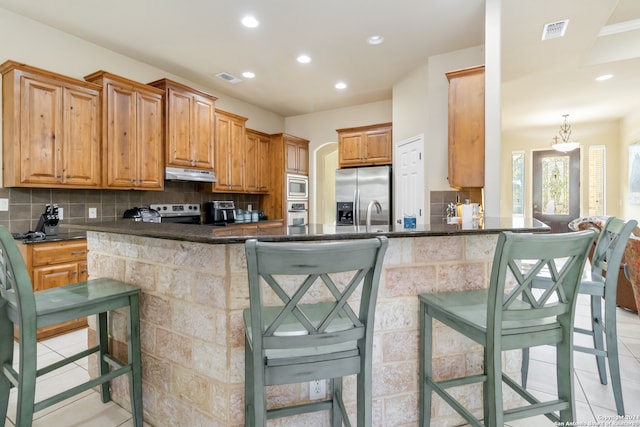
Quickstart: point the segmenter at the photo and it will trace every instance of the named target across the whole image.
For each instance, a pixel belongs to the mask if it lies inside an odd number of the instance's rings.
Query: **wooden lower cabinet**
[[[18,246],[22,254],[32,281],[33,287],[36,292],[86,280],[88,279],[87,260],[87,244],[85,239],[67,241],[20,244]],[[39,340],[82,328],[87,326],[87,319],[83,318],[38,329],[36,338]]]

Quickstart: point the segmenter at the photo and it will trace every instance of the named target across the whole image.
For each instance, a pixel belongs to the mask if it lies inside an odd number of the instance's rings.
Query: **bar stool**
[[[342,376],[357,374],[357,423],[359,427],[372,426],[371,360],[375,306],[383,258],[388,244],[386,237],[323,243],[270,243],[247,239],[246,248],[250,301],[250,307],[244,311],[245,332],[245,426],[265,426],[268,419],[322,410],[331,410],[333,426],[350,425],[342,398]],[[322,379],[330,379],[331,396],[326,400],[267,410],[266,386],[307,382]],[[359,301],[348,301],[356,292],[361,292]],[[323,302],[315,302],[319,294],[324,295]],[[352,309],[352,303],[357,303],[360,307]]]
[[[572,329],[577,289],[588,251],[596,235],[592,230],[577,233],[557,234],[519,234],[504,232],[499,235],[491,272],[489,288],[485,289],[420,295],[420,413],[420,426],[430,426],[432,390],[473,426],[483,426],[472,410],[463,406],[447,389],[480,382],[483,387],[483,425],[500,427],[512,420],[544,414],[555,423],[575,420],[575,406],[573,386]],[[557,345],[557,399],[541,402],[502,371],[502,352],[545,343]],[[432,328],[433,318],[485,347],[483,373],[468,372],[461,378],[435,379],[432,366]],[[530,405],[503,410],[503,381]],[[549,276],[549,289],[541,295],[531,293],[531,284],[542,272]]]
[[[140,289],[116,280],[101,278],[41,291],[35,293],[23,259],[12,236],[4,227],[0,226],[0,421],[5,422],[11,387],[17,387],[17,403],[16,426],[31,427],[34,413],[93,387],[101,386],[101,396],[104,403],[110,400],[109,380],[126,373],[129,377],[132,411],[135,427],[143,427],[141,376],[140,332],[138,305]],[[40,369],[36,369],[36,329],[41,327],[93,315],[97,315],[97,330],[98,345]],[[99,376],[86,382],[35,403],[36,378],[97,352],[99,359]],[[107,319],[107,311],[128,306],[128,362],[123,364],[113,358],[109,353]],[[18,370],[13,369],[13,341],[14,327],[17,327],[19,343]]]
[[[625,414],[623,400],[617,342],[616,299],[619,273],[625,249],[630,236],[637,223],[634,219],[626,221],[611,216],[601,230],[597,240],[591,261],[591,279],[581,281],[578,294],[589,295],[591,304],[591,329],[575,327],[574,332],[590,336],[593,340],[593,348],[575,345],[573,350],[595,355],[601,384],[606,385],[607,379],[605,357],[608,362],[617,414],[621,416]],[[522,378],[522,385],[526,387],[528,371],[529,349],[523,349]],[[544,282],[538,282],[534,284],[544,288]]]

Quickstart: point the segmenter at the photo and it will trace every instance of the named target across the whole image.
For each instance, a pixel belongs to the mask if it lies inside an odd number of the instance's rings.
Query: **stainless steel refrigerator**
[[[391,197],[391,166],[376,166],[372,167],[349,168],[336,170],[336,177],[335,181],[336,189],[336,225],[365,225],[367,209],[372,201],[377,201],[381,207],[381,213],[377,212],[376,206],[372,204],[371,225],[390,225],[392,220]]]

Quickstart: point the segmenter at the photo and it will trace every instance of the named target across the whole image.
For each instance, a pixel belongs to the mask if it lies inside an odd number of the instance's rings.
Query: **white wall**
[[[430,191],[439,191],[452,190],[447,180],[448,167],[448,82],[445,73],[451,71],[484,64],[484,50],[482,45],[441,55],[431,57],[403,79],[393,86],[393,135],[394,143],[422,133],[425,135],[425,154],[424,158],[425,178],[425,219],[430,217]]]

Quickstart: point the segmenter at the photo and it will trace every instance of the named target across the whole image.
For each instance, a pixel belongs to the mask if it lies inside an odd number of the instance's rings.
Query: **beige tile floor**
[[[130,413],[114,403],[102,404],[98,392],[88,391],[35,414],[33,427],[90,427],[133,426]],[[623,392],[628,418],[635,416],[635,420],[619,420],[608,425],[640,425],[640,319],[637,315],[618,308],[618,335]],[[610,385],[600,385],[593,355],[575,353],[575,374],[576,400],[579,425],[606,425],[601,420],[616,416],[614,400]],[[551,347],[532,348],[528,389],[540,397],[554,392],[555,382],[554,364],[555,350]],[[38,343],[38,362],[41,367],[87,347],[86,329]],[[79,361],[60,372],[54,372],[38,380],[36,399],[50,394],[54,391],[80,383],[88,378],[86,361]],[[510,423],[514,427],[540,427],[555,425],[543,416]],[[576,320],[578,324],[585,325],[588,320],[588,298],[581,296],[578,302]],[[14,426],[15,418],[15,391],[13,389],[5,427]],[[585,338],[576,336],[576,342]]]
[[[617,327],[619,354],[626,419],[617,417],[611,385],[600,384],[594,355],[574,352],[574,362],[576,398],[577,425],[586,426],[604,425],[615,426],[640,426],[640,316],[618,307],[617,316]],[[552,399],[556,388],[555,371],[555,349],[549,345],[531,349],[531,357],[528,384],[527,389],[542,399]],[[589,328],[589,297],[580,294],[576,309],[576,325]],[[537,427],[551,426],[555,424],[543,416],[540,416],[509,423],[512,427]],[[592,347],[591,339],[585,335],[575,334],[574,343]]]
[[[103,404],[97,392],[89,390],[36,413],[33,422],[33,427],[90,427],[133,426],[131,413],[112,402]],[[57,391],[74,386],[88,380],[87,359],[85,358],[46,375],[38,379],[36,389],[36,402],[53,394]],[[38,359],[38,367],[42,367],[87,348],[87,329],[78,331],[42,341],[37,345]],[[15,426],[16,398],[15,388],[11,392],[7,418],[4,427]],[[17,354],[17,346],[14,354]]]

